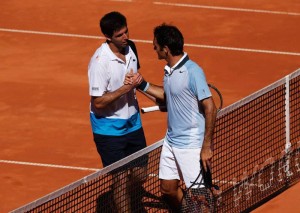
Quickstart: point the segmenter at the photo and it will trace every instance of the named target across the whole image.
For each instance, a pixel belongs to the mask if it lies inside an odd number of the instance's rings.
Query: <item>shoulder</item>
[[[185,66],[188,73],[190,82],[192,82],[196,83],[200,81],[206,81],[205,73],[204,72],[202,68],[195,62],[191,60],[190,60],[186,62]]]
[[[109,56],[105,46],[105,44],[102,44],[94,53],[91,59],[91,63],[107,63],[109,59]]]
[[[128,39],[128,44],[132,49],[136,49],[136,47],[135,43],[131,40]]]
[[[188,73],[194,74],[199,73],[203,73],[203,69],[195,62],[191,60],[188,60],[185,64],[186,69],[190,72]]]
[[[105,46],[102,44],[94,53],[90,60],[88,67],[89,72],[94,73],[102,72],[106,72],[107,68],[109,67],[109,63],[110,59],[108,54],[106,50],[105,51]]]
[[[135,44],[132,40],[128,40],[128,45],[135,54],[137,57],[137,49]]]

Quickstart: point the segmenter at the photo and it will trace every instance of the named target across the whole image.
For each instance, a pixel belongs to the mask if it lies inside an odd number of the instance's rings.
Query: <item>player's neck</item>
[[[183,54],[176,56],[168,56],[168,58],[166,59],[168,63],[169,66],[172,67],[183,57]]]
[[[108,42],[109,47],[111,50],[116,56],[124,61],[125,61],[126,48],[119,48],[114,44],[112,42]]]
[[[125,55],[125,52],[126,48],[122,47],[118,47],[114,44],[112,42],[108,42],[108,44],[110,48],[113,53],[117,54],[117,53]]]

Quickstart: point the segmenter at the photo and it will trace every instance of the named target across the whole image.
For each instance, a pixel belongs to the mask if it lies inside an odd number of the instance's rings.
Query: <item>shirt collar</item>
[[[172,74],[172,73],[174,70],[179,68],[189,60],[189,58],[186,52],[184,52],[184,54],[176,64],[172,67],[171,67],[168,65],[167,64],[164,68],[165,73],[170,74],[168,75]]]
[[[108,53],[110,60],[115,61],[113,60],[117,60],[124,63],[124,62],[113,53],[109,46],[107,42],[105,42],[104,44],[103,42],[104,48],[105,48],[107,53]],[[129,51],[130,52],[129,44],[126,48],[125,52],[126,62],[130,57]]]

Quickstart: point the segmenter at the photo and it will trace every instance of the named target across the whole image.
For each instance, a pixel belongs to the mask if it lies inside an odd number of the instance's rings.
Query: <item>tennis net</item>
[[[245,98],[221,110],[218,114],[214,138],[213,181],[221,189],[215,196],[215,208],[217,212],[247,212],[299,181],[300,177],[300,115],[299,111],[300,105],[300,68],[289,75]],[[113,199],[119,199],[120,205],[130,199],[131,212],[169,212],[168,207],[161,198],[158,175],[158,167],[161,148],[163,139],[154,144],[124,159],[79,180],[65,187],[17,209],[11,212],[115,212],[116,206],[113,205]],[[114,190],[118,181],[128,186],[130,196],[125,196],[125,192],[121,190],[118,195]],[[146,181],[142,184],[132,184],[131,176],[135,172]]]

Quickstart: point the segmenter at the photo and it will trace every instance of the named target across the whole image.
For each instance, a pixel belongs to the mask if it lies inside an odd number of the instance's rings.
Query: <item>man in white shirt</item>
[[[100,21],[100,27],[102,32],[106,38],[106,42],[99,47],[91,58],[88,69],[89,87],[89,93],[91,97],[90,108],[90,119],[95,143],[104,167],[124,158],[146,147],[146,143],[135,92],[135,87],[141,82],[142,78],[137,72],[139,68],[139,62],[135,45],[129,38],[126,18],[118,12],[110,12],[102,17]],[[128,171],[118,171],[113,178],[113,183],[114,199],[118,212],[130,212],[130,193],[128,186],[131,180],[129,180]],[[140,171],[146,169],[147,159],[145,159],[136,166],[142,169],[131,169],[131,178],[137,181],[143,182],[143,172]],[[124,85],[124,81],[126,73],[137,73],[133,79],[134,83],[130,85]],[[120,193],[126,194],[125,198],[120,196]],[[124,206],[122,198],[126,200]]]

